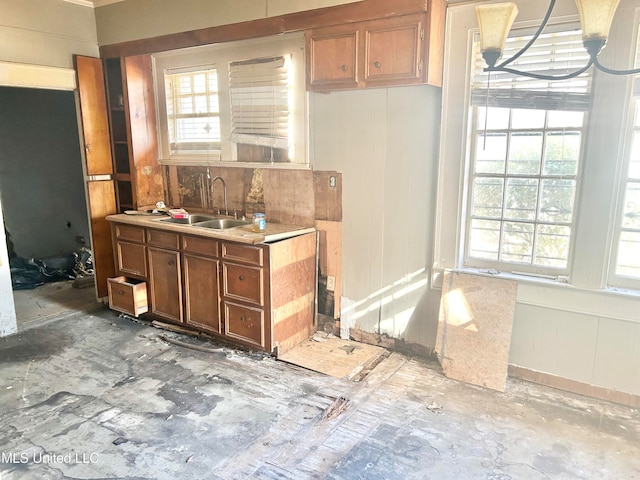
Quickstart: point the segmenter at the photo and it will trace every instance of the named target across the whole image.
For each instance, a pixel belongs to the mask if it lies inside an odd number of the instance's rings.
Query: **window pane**
[[[508,169],[508,174],[538,174],[540,171],[540,167],[542,155],[543,136],[541,132],[535,133],[515,133],[511,135],[510,142]]]
[[[574,180],[544,179],[542,183],[539,218],[540,221],[552,223],[570,223],[572,220],[576,184]]]
[[[543,128],[545,123],[546,111],[542,110],[518,109],[513,109],[512,112],[511,128],[516,129],[524,129]]]
[[[622,232],[621,235],[619,244],[616,274],[627,276],[640,277],[640,256],[638,252],[640,252],[640,232]]]
[[[632,229],[640,229],[640,183],[633,182],[629,182],[626,191],[624,205],[622,227]],[[636,254],[640,257],[640,251]]]
[[[508,179],[507,184],[505,218],[524,220],[534,220],[536,212],[538,193],[538,180],[534,179]]]
[[[498,249],[500,234],[500,222],[488,220],[473,220],[471,223],[469,254],[472,257],[493,260],[498,260]]]
[[[571,230],[569,226],[551,225],[539,225],[536,242],[535,255],[535,265],[562,268],[566,267],[569,253],[570,237]]]
[[[473,216],[501,218],[502,214],[503,186],[503,180],[499,178],[486,178],[477,178],[474,183],[473,196]]]
[[[507,133],[487,133],[486,135],[482,134],[478,135],[477,141],[475,169],[476,173],[504,173],[507,148]]]
[[[584,120],[584,112],[562,111],[549,111],[548,120],[548,128],[555,128],[582,127]]]
[[[487,109],[484,107],[478,107],[478,123],[477,130],[485,130],[485,118],[487,123],[486,130],[507,129],[509,124],[509,114],[510,110],[505,108],[500,108],[488,107],[488,119],[487,116]]]
[[[640,131],[636,131],[633,136],[633,140],[629,166],[629,179],[636,179],[640,180]]]
[[[568,132],[551,132],[547,134],[546,139],[545,158],[543,171],[545,175],[576,175],[581,143],[581,137],[580,132],[572,131]]]
[[[523,263],[531,263],[533,247],[534,228],[533,224],[514,222],[505,222],[504,227],[503,243],[501,247],[501,251],[500,260],[508,262]]]

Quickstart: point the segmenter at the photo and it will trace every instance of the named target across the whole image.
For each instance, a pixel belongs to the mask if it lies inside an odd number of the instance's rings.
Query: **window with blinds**
[[[159,160],[160,164],[189,165],[209,165],[241,162],[249,165],[264,166],[277,164],[281,167],[308,168],[307,144],[308,138],[308,105],[305,86],[305,63],[304,32],[288,34],[174,50],[153,54],[158,118]]]
[[[166,108],[169,144],[171,154],[204,152],[220,149],[221,136],[219,103],[218,94],[218,76],[215,68],[208,68],[203,70],[189,71],[175,71],[169,70],[165,75]]]
[[[287,149],[289,148],[290,127],[290,90],[292,86],[290,78],[291,62],[290,56],[278,56],[280,57],[264,58],[231,62],[229,69],[229,84],[231,103],[231,115],[232,141],[243,144],[256,145]]]
[[[504,271],[555,275],[567,273],[569,266],[574,216],[574,207],[586,114],[590,106],[591,69],[573,80],[546,81],[505,73],[486,73],[477,41],[473,58],[471,101],[473,120],[470,178],[467,215],[465,262],[467,266],[495,268]],[[550,75],[563,75],[584,66],[588,60],[579,30],[543,34],[529,51],[509,66],[518,70]],[[531,38],[523,36],[508,39],[503,58],[509,58]]]

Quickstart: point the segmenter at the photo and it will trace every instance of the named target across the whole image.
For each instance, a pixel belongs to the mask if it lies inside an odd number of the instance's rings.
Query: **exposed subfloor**
[[[326,376],[258,354],[165,332],[102,309],[90,313],[80,312],[0,340],[0,479],[126,478],[131,479],[487,479],[640,479],[640,421],[635,410],[510,379],[504,394],[444,378],[435,363],[392,353],[359,382]],[[194,350],[163,341],[161,335],[214,349],[210,351]]]

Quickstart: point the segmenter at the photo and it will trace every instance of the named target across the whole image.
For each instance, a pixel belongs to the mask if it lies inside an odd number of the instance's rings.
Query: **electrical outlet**
[[[335,276],[328,276],[327,279],[327,290],[330,291],[335,291]]]
[[[330,176],[329,179],[329,184],[330,188],[336,188],[336,182],[337,184],[336,176]]]

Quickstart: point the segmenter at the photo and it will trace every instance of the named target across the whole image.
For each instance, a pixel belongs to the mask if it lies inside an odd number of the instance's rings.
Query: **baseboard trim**
[[[618,391],[612,389],[588,384],[542,372],[535,371],[530,369],[514,365],[508,365],[508,375],[519,379],[586,396],[600,399],[620,404],[635,408],[640,408],[640,396]]]

